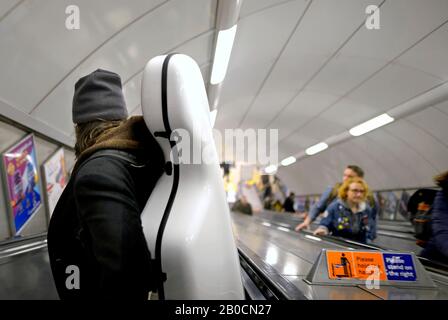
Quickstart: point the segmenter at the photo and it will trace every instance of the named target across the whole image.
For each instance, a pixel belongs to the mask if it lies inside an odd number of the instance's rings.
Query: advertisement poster
[[[39,180],[36,153],[34,142],[33,135],[29,135],[22,140],[3,154],[3,162],[6,173],[6,181],[10,210],[12,217],[13,226],[15,229],[13,233],[18,234],[22,231],[23,227],[29,222],[41,204],[41,192],[39,184]]]
[[[46,190],[48,208],[50,217],[53,212],[58,200],[64,189],[67,183],[67,174],[65,164],[64,151],[61,147],[51,158],[44,163],[42,167]]]

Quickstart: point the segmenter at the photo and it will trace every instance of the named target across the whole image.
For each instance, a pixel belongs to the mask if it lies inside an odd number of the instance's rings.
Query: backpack
[[[411,221],[414,226],[414,236],[415,236],[417,245],[418,245],[424,248],[431,237],[432,233],[431,226],[432,206],[437,190],[431,189],[419,189],[411,196],[408,202],[407,208]]]

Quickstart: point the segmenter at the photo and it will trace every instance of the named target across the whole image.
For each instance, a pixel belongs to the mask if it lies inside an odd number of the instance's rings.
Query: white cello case
[[[156,56],[148,62],[143,71],[141,104],[145,122],[163,150],[166,162],[170,160],[171,147],[168,138],[157,136],[157,132],[166,132],[167,121],[171,130],[182,128],[190,132],[190,142],[206,147],[214,153],[216,161],[211,164],[179,164],[177,189],[161,240],[161,254],[162,272],[166,273],[167,279],[164,285],[165,299],[244,299],[244,294],[237,250],[232,232],[231,221],[211,128],[208,101],[200,69],[194,60],[188,56],[180,54]],[[163,173],[151,195],[141,216],[146,239],[153,258],[156,252],[155,248],[157,233],[173,187],[175,173],[170,174]],[[162,84],[164,80],[166,88],[166,114],[164,123],[162,107]],[[164,61],[166,78],[162,79]]]

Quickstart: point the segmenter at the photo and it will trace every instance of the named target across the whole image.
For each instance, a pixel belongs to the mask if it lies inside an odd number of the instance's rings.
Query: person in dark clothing
[[[420,255],[429,259],[438,261],[448,265],[448,171],[447,171],[435,177],[435,183],[443,189],[436,194],[431,211],[431,237]]]
[[[151,277],[151,257],[142,228],[140,215],[156,183],[163,171],[164,159],[160,147],[150,133],[142,117],[133,117],[127,120],[127,112],[121,88],[121,80],[118,74],[100,69],[80,79],[76,84],[73,102],[73,121],[76,125],[76,140],[75,150],[77,161],[68,184],[58,202],[50,221],[48,233],[48,248],[51,267],[58,294],[61,299],[148,299],[148,293],[156,287]]]
[[[289,212],[294,213],[295,211],[294,206],[295,200],[294,202],[295,196],[295,195],[292,191],[287,198],[286,198],[284,202],[283,207],[285,211],[285,212]]]
[[[243,213],[248,215],[252,215],[253,213],[251,204],[248,202],[246,197],[244,196],[243,196],[238,200],[236,201],[232,207],[232,210],[235,211]]]

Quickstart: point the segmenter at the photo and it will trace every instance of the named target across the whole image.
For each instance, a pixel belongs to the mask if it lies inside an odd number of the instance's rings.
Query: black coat
[[[96,152],[76,168],[52,215],[48,232],[48,247],[52,272],[59,295],[61,299],[92,298],[99,299],[108,298],[147,299],[149,293],[154,287],[151,277],[151,258],[142,229],[140,215],[150,194],[162,172],[162,164],[131,155],[127,152],[112,150],[101,150]],[[78,267],[80,279],[79,289],[67,289],[67,281],[73,288],[75,271],[66,268],[71,265]]]
[[[285,212],[290,212],[294,213],[295,212],[294,207],[294,200],[290,198],[292,197],[287,197],[285,200],[283,205]]]

